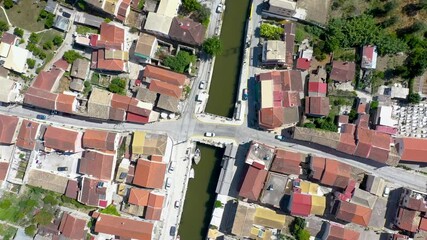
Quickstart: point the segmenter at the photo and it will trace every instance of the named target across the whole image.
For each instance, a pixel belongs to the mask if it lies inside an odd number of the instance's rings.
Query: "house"
[[[150,63],[152,58],[154,57],[157,50],[158,44],[157,38],[154,36],[149,34],[143,33],[141,33],[137,41],[136,46],[134,51],[134,55],[140,63]]]
[[[397,119],[396,119],[392,116],[393,110],[394,109],[390,106],[379,106],[377,109],[375,117],[375,124],[384,126],[393,127],[397,127],[398,123]]]
[[[55,68],[49,71],[41,71],[37,76],[33,82],[31,86],[38,89],[44,90],[50,92],[52,92],[57,89],[59,84],[60,80],[64,73],[64,71],[60,69]]]
[[[418,191],[413,190],[406,188],[404,188],[401,194],[400,205],[400,206],[413,210],[421,212],[427,212],[427,193],[425,193]]]
[[[145,83],[150,84],[152,80],[156,80],[181,87],[189,84],[189,79],[183,74],[178,73],[165,69],[158,67],[157,67],[150,65],[146,65],[146,66],[143,72],[143,80]]]
[[[88,112],[89,116],[96,118],[105,119],[109,119],[110,106],[112,97],[113,94],[105,90],[97,89],[99,88],[94,88],[91,93],[88,102]]]
[[[82,143],[84,148],[89,148],[98,150],[103,151],[114,151],[117,149],[118,143],[119,138],[118,138],[116,133],[98,130],[92,129],[86,129],[83,135]]]
[[[102,180],[108,181],[112,180],[115,166],[115,156],[94,151],[84,151],[82,157],[79,162],[79,168],[78,172],[81,174],[85,174],[91,177]]]
[[[51,126],[48,126],[43,137],[44,139],[44,147],[54,149],[60,151],[73,153],[78,152],[82,150],[81,145],[82,133],[80,132],[55,127]]]
[[[10,45],[10,47],[7,56],[4,60],[4,62],[3,67],[12,71],[19,73],[23,73],[26,71],[27,67],[26,61],[29,56],[30,56],[30,52],[26,49],[13,45]]]
[[[70,64],[68,62],[61,58],[62,59],[60,59],[53,63],[53,68],[55,68],[63,70],[65,72],[69,70]]]
[[[396,216],[394,220],[394,225],[400,229],[413,233],[417,232],[421,219],[419,215],[419,212],[401,207],[401,208],[398,209]]]
[[[90,62],[84,59],[80,59],[80,58],[76,60],[73,63],[70,74],[71,77],[83,80],[83,81],[87,79],[89,74],[90,68]]]
[[[118,4],[118,9],[116,9],[116,18],[120,21],[126,24],[127,18],[130,12],[130,8],[131,0],[122,0],[120,4]]]
[[[16,142],[17,129],[19,122],[19,118],[15,116],[0,115],[0,144],[8,144],[8,145],[12,144]]]
[[[128,203],[134,205],[138,206],[145,207],[148,205],[149,196],[151,192],[151,190],[133,187],[129,190]]]
[[[401,160],[402,161],[409,162],[418,163],[422,164],[427,163],[427,139],[417,138],[403,137],[405,138],[398,138],[395,140],[396,144],[396,148],[400,156]]]
[[[68,179],[68,180],[66,188],[65,193],[64,195],[72,199],[73,199],[77,200],[79,191],[80,191],[79,186],[77,180],[72,179]]]
[[[378,57],[377,50],[376,46],[368,45],[367,46],[363,46],[362,51],[362,57],[361,64],[361,68],[366,69],[376,69],[377,57]]]
[[[20,148],[28,150],[34,150],[39,129],[40,124],[35,122],[34,122],[24,119],[22,122],[17,138],[16,145]]]
[[[252,140],[250,148],[246,156],[245,163],[256,167],[261,169],[262,168],[266,170],[268,170],[269,169],[275,153],[275,151],[274,147],[264,144],[253,141]]]
[[[270,171],[279,172],[277,173],[287,174],[300,175],[301,173],[301,168],[300,164],[304,161],[305,156],[303,154],[296,152],[286,151],[288,150],[277,149],[276,154],[270,169]]]
[[[409,88],[404,87],[399,83],[395,83],[391,86],[392,87],[383,85],[378,88],[378,94],[388,96],[393,99],[398,99],[402,100],[407,99],[407,97],[409,93]]]
[[[286,45],[284,41],[276,40],[269,40],[264,43],[263,48],[262,59],[262,63],[265,65],[273,65],[284,66],[286,63]]]
[[[305,100],[305,114],[309,116],[319,117],[323,117],[328,115],[330,110],[329,102],[329,98],[327,97],[322,97],[318,96],[320,97],[306,97]]]
[[[58,95],[45,90],[38,89],[33,87],[30,87],[26,92],[24,96],[24,104],[42,108],[51,110],[55,110],[56,108],[56,100],[58,96]]]
[[[350,179],[351,171],[351,166],[331,159],[325,159],[325,166],[320,183],[326,185],[330,186],[337,187],[344,189],[347,185]]]
[[[129,70],[127,62],[129,58],[128,52],[124,52],[120,50],[110,50],[100,49],[92,52],[91,59],[91,68],[103,71],[112,72],[128,72]]]
[[[79,24],[88,26],[96,28],[100,28],[101,24],[104,23],[104,18],[98,17],[87,13],[81,12],[76,12],[75,15],[74,22]]]
[[[253,201],[257,201],[260,195],[264,185],[264,182],[267,176],[267,171],[263,169],[265,168],[260,169],[251,165],[248,170],[245,177],[242,185],[239,192],[239,196],[246,198]]]
[[[189,18],[183,17],[185,18],[179,17],[174,17],[171,23],[168,35],[173,40],[187,45],[194,46],[200,46],[203,42],[205,38],[205,34],[206,30],[204,26],[200,23],[196,22]]]
[[[306,217],[310,215],[312,204],[311,206],[312,201],[311,198],[312,196],[308,194],[302,194],[297,192],[293,192],[291,195],[289,202],[288,209],[291,215],[294,216],[302,216]]]
[[[264,186],[261,197],[260,198],[260,202],[273,206],[276,208],[280,208],[281,202],[286,190],[287,190],[288,182],[288,177],[285,175],[269,171],[268,174],[267,179]]]
[[[332,63],[332,69],[330,75],[330,79],[336,82],[341,83],[349,82],[354,80],[355,75],[356,67],[354,62],[334,61]]]
[[[152,192],[150,192],[148,199],[147,207],[144,218],[150,220],[160,220],[161,215],[163,207],[164,202],[165,200],[165,196],[159,193],[155,193],[153,190]]]
[[[138,159],[135,171],[135,175],[133,180],[133,184],[143,187],[150,188],[156,188],[161,189],[163,186],[164,179],[166,171],[166,164],[161,162],[150,161],[145,159]]]
[[[69,179],[65,176],[55,173],[37,169],[35,168],[30,168],[26,175],[28,176],[28,180],[27,184],[33,186],[42,188],[46,190],[53,191],[62,195],[65,192],[67,185]]]
[[[270,15],[275,16],[280,18],[287,17],[292,17],[296,12],[296,2],[289,0],[269,0],[267,10]]]
[[[93,179],[88,177],[83,177],[81,181],[81,185],[77,200],[85,205],[98,207],[105,208],[110,204],[112,200],[112,196],[111,187],[109,183],[97,179]]]
[[[338,208],[336,214],[336,219],[346,222],[349,222],[357,224],[362,226],[367,227],[371,218],[372,213],[372,209],[363,206],[348,202],[344,201],[340,201],[338,205]]]
[[[327,83],[321,82],[309,82],[308,85],[308,96],[311,97],[326,97],[327,89]]]
[[[146,19],[144,27],[145,30],[156,35],[159,35],[163,37],[168,37],[169,32],[172,22],[173,18],[177,16],[178,11],[181,1],[177,0],[162,0],[159,4],[156,12],[149,12]]]
[[[290,21],[288,21],[288,22],[284,24],[284,39],[286,46],[286,63],[289,69],[290,68],[293,66],[294,54],[295,44],[295,40],[296,24]]]
[[[53,28],[55,28],[63,32],[68,32],[70,28],[70,18],[65,17],[61,15],[56,15],[53,26]]]
[[[150,133],[139,131],[135,131],[133,136],[132,145],[132,154],[144,155],[148,156],[151,155],[155,155],[164,156],[166,149],[167,140],[167,136],[165,135]]]
[[[312,155],[309,159],[309,165],[310,175],[309,173],[310,178],[315,180],[320,181],[321,178],[325,169],[325,167],[326,159],[324,158],[313,156]]]
[[[183,88],[182,88],[179,86],[171,84],[157,80],[151,80],[150,84],[148,89],[152,92],[171,97],[178,99],[181,99],[183,96]]]
[[[76,91],[77,92],[81,92],[85,89],[84,82],[84,81],[80,79],[75,78],[73,79],[72,79],[69,86],[70,90]]]
[[[296,65],[296,69],[303,70],[301,71],[306,71],[310,69],[311,64],[311,60],[310,60],[306,58],[298,58],[297,61]]]
[[[175,113],[179,112],[179,104],[180,102],[178,98],[173,97],[166,95],[161,94],[158,100],[156,107],[160,109],[171,113]]]
[[[56,107],[55,109],[60,112],[68,113],[72,114],[72,113],[76,112],[78,103],[76,95],[64,94],[61,93],[57,95],[56,102]]]
[[[15,102],[17,98],[20,93],[19,91],[21,87],[21,84],[10,79],[2,77],[0,77],[0,81],[3,87],[0,90],[0,102],[4,103],[8,103]]]
[[[8,169],[9,171],[9,164],[10,166],[9,162],[0,162],[0,183],[1,185],[6,178],[7,180]]]
[[[106,234],[114,236],[121,238],[130,239],[151,240],[153,232],[154,226],[153,222],[148,222],[139,220],[135,220],[126,218],[103,214],[96,212],[91,216],[96,219],[95,224],[94,231],[102,234]]]
[[[87,231],[85,229],[87,221],[78,217],[74,216],[67,212],[65,212],[62,216],[60,224],[59,229],[58,229],[63,237],[70,239],[84,239],[86,236]]]
[[[15,45],[17,38],[17,36],[13,34],[6,32],[5,31],[2,35],[0,42],[3,43],[5,43],[11,45]]]
[[[322,235],[321,240],[359,240],[360,234],[360,232],[345,227],[339,224],[331,222],[327,222],[325,221],[323,225],[325,230]]]

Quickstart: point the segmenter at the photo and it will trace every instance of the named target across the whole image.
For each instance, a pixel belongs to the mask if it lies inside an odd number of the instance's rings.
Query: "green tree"
[[[1,32],[5,32],[9,30],[9,27],[8,23],[4,22],[5,21],[0,21],[0,30]]]
[[[196,0],[183,0],[182,2],[182,6],[187,12],[191,12],[196,11],[202,8],[201,4]]]
[[[48,29],[52,27],[54,23],[54,16],[53,14],[49,14],[45,21],[45,24],[44,25],[46,29]]]
[[[125,94],[125,91],[124,91],[126,87],[126,80],[118,78],[114,78],[111,82],[108,87],[108,89],[110,92],[117,93],[123,95]]]
[[[48,41],[43,44],[43,49],[48,50],[49,50],[53,49],[54,45],[52,41]]]
[[[30,69],[34,69],[36,61],[34,59],[30,59],[30,58],[26,60],[26,62],[28,66]]]
[[[59,35],[56,35],[53,40],[53,44],[56,46],[60,46],[63,42],[63,37]]]
[[[303,125],[305,128],[316,128],[316,125],[315,124],[311,122],[308,122]]]
[[[117,209],[114,205],[110,205],[108,206],[104,209],[100,210],[100,214],[101,213],[117,216],[120,216],[120,214]]]
[[[76,59],[81,58],[83,57],[77,52],[73,50],[69,50],[65,52],[63,56],[63,59],[66,60],[69,64],[73,63]]]
[[[14,5],[12,0],[4,0],[4,7],[7,9],[9,9],[13,7]]]
[[[37,34],[33,32],[33,34],[32,32],[29,38],[29,43],[36,44],[40,41],[40,36]]]
[[[421,96],[417,93],[410,93],[409,95],[408,93],[407,99],[409,103],[418,104],[421,100]]]
[[[184,51],[179,51],[176,56],[168,56],[163,62],[165,66],[170,67],[173,71],[181,73],[185,73],[184,72],[191,62],[195,61],[195,56],[189,54],[188,52]]]
[[[284,31],[285,30],[281,27],[274,25],[266,23],[262,23],[260,27],[260,33],[261,37],[268,38],[266,39],[273,40],[279,40]]]
[[[31,237],[34,236],[35,233],[37,229],[35,225],[31,225],[25,228],[25,233],[26,235]]]
[[[379,102],[377,101],[371,101],[370,108],[373,109],[377,109],[379,105]]]
[[[24,34],[24,30],[20,28],[16,27],[14,30],[14,35],[15,35],[22,38]]]
[[[310,235],[309,231],[305,230],[307,229],[302,229],[297,233],[296,238],[298,240],[309,240],[311,235]]]
[[[41,225],[45,225],[50,224],[53,218],[54,217],[52,213],[48,212],[46,209],[42,209],[41,211],[37,213],[34,217],[34,221],[39,224]]]
[[[212,56],[218,55],[222,50],[222,45],[220,39],[216,36],[215,36],[205,40],[202,46],[203,51]]]
[[[47,204],[54,206],[58,203],[58,202],[55,197],[49,194],[50,195],[46,195],[43,199],[43,201],[46,205]]]

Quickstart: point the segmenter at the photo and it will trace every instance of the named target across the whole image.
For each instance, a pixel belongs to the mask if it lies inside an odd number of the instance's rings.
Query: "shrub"
[[[27,59],[26,61],[28,66],[30,69],[34,69],[36,61],[33,59]]]
[[[221,51],[222,49],[222,45],[220,39],[216,36],[215,36],[205,40],[202,46],[203,51],[212,56],[218,55]]]
[[[53,40],[53,44],[56,46],[60,46],[63,42],[63,37],[59,35],[56,35]]]
[[[69,64],[73,63],[76,59],[81,58],[83,57],[77,52],[73,50],[69,50],[65,52],[63,56],[63,59],[66,60]]]
[[[14,30],[14,35],[15,35],[22,38],[24,34],[24,30],[20,28],[16,27]]]
[[[120,214],[117,210],[117,209],[114,205],[110,205],[108,206],[104,209],[100,210],[100,214],[101,213],[117,216],[120,216]]]
[[[31,34],[28,41],[30,42],[28,43],[37,44],[40,40],[40,36],[37,34],[33,32],[32,34],[31,32]]]
[[[49,50],[53,49],[54,45],[52,41],[48,41],[43,44],[43,49],[48,50]]]
[[[108,87],[108,89],[110,92],[117,93],[123,95],[125,94],[126,80],[118,78],[114,78],[116,79],[113,79]]]
[[[163,63],[165,66],[169,67],[174,71],[181,73],[183,73],[190,63],[194,61],[195,60],[195,56],[189,54],[188,52],[184,51],[179,51],[176,56],[167,56]]]
[[[25,228],[25,233],[26,235],[31,237],[34,236],[35,233],[37,228],[36,227],[35,225],[31,225]]]
[[[46,209],[42,209],[41,211],[37,213],[34,217],[34,221],[39,224],[41,225],[45,225],[50,224],[53,218],[54,217],[52,213],[48,212]]]
[[[274,25],[266,23],[262,23],[260,27],[260,33],[261,37],[268,38],[266,39],[273,40],[279,40],[281,35],[283,34],[284,29],[281,27]]]
[[[14,5],[12,0],[4,0],[4,7],[7,9],[9,9],[13,7],[13,5]]]
[[[217,200],[216,199],[214,206],[215,208],[219,208],[224,206],[223,205],[221,201]]]
[[[0,31],[3,32],[7,31],[9,30],[9,26],[8,23],[4,22],[5,21],[0,21]]]
[[[54,196],[50,195],[46,195],[43,199],[43,202],[46,204],[52,205],[53,206],[57,204],[58,202]]]

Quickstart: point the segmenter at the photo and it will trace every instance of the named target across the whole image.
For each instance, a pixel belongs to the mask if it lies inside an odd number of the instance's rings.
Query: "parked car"
[[[173,172],[176,164],[177,163],[172,161],[169,166],[169,170],[167,171],[172,172]]]
[[[276,135],[275,137],[276,139],[281,141],[284,140],[284,136],[280,135]]]
[[[246,87],[244,90],[243,88],[243,95],[242,96],[243,100],[247,100],[248,98],[248,91]]]
[[[388,197],[390,192],[390,188],[389,187],[385,187],[383,194],[383,197]]]
[[[166,187],[166,189],[170,188],[171,184],[171,181],[169,177],[166,179],[165,189]]]
[[[61,172],[64,171],[68,171],[68,167],[59,167],[58,166],[57,171]]]
[[[175,236],[176,231],[176,227],[175,226],[171,226],[170,231],[170,236]]]
[[[218,13],[222,13],[225,9],[225,6],[221,3],[219,4],[218,5],[216,9],[217,14]]]
[[[200,89],[205,89],[205,83],[203,80],[201,83],[200,81],[199,88]]]
[[[207,137],[215,137],[215,133],[211,132],[205,132],[204,136],[205,135]]]
[[[180,201],[178,200],[176,201],[175,202],[174,207],[177,208],[181,207],[180,206]]]
[[[47,119],[46,115],[39,114],[35,117],[38,119],[42,120],[46,120]]]

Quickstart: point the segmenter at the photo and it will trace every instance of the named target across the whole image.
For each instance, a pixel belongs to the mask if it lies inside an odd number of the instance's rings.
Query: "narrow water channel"
[[[226,0],[225,4],[226,8],[223,20],[224,20],[221,31],[220,39],[223,47],[222,52],[216,59],[212,77],[209,95],[209,99],[206,108],[206,112],[227,117],[233,117],[234,106],[236,98],[242,56],[244,35],[246,20],[248,17],[249,6],[250,0]]]
[[[185,202],[179,230],[180,237],[184,240],[204,240],[206,237],[214,206],[216,196],[215,191],[221,168],[220,163],[225,150],[207,145],[198,144],[198,147],[201,151],[201,159],[198,165],[193,165],[195,172],[195,178],[189,180],[188,189],[185,198]]]

